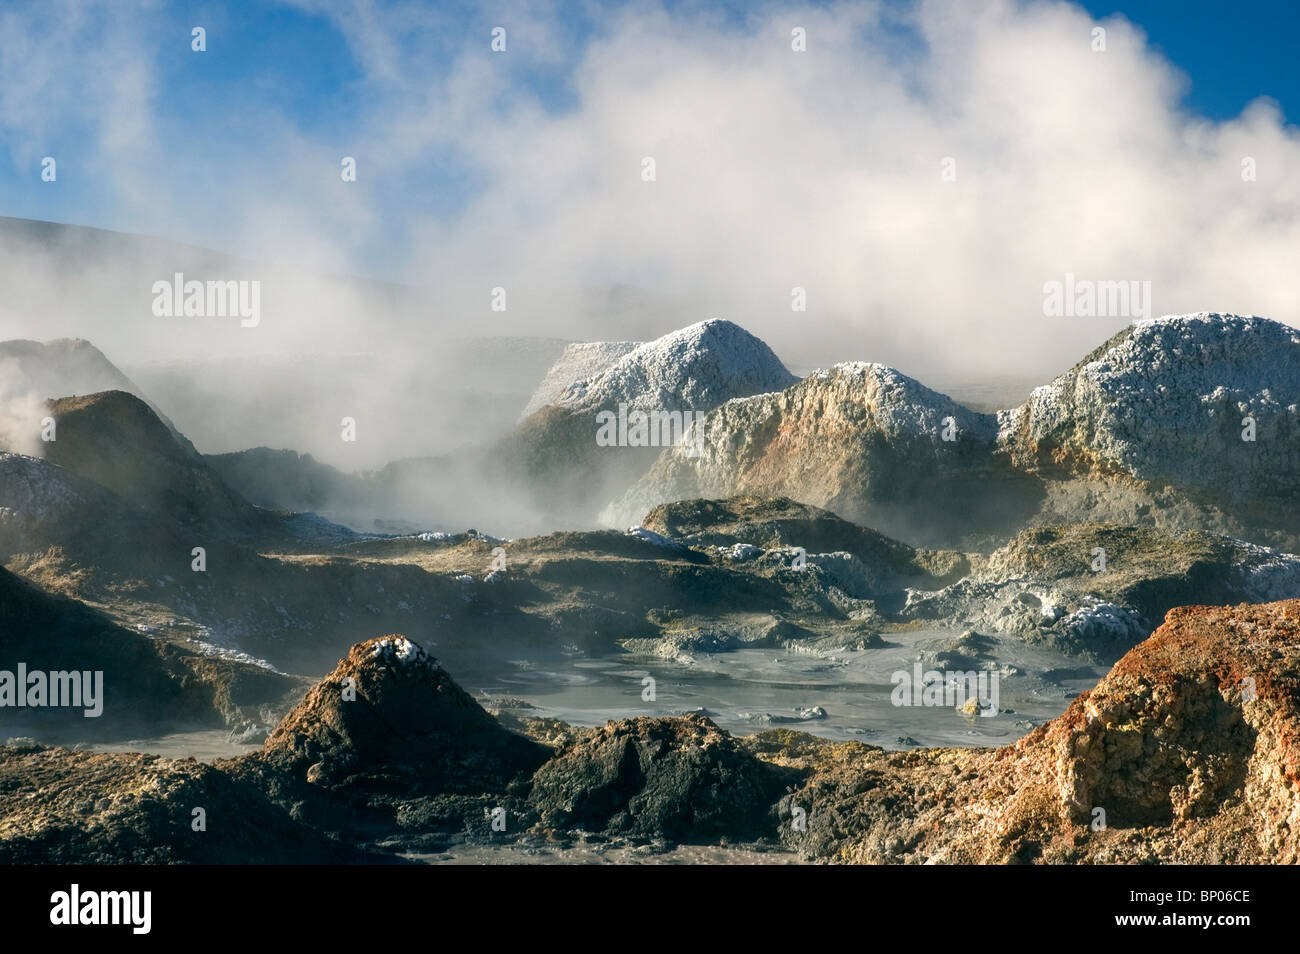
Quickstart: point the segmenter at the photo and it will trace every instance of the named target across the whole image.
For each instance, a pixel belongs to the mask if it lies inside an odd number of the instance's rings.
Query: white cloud
[[[268,110],[249,119],[236,138],[214,118],[212,134],[227,150],[205,157],[193,146],[176,160],[145,162],[142,141],[167,140],[155,70],[127,27],[100,35],[87,27],[49,48],[16,13],[2,19],[5,77],[29,75],[26,87],[0,95],[0,124],[33,135],[74,121],[93,123],[96,158],[111,162],[122,220],[191,241],[204,240],[244,255],[299,259],[338,272],[391,232],[411,236],[402,273],[433,288],[436,307],[419,318],[459,331],[617,338],[649,336],[710,315],[729,317],[765,338],[793,363],[878,359],[915,373],[1047,375],[1064,367],[1124,322],[1042,317],[1043,283],[1072,272],[1081,278],[1151,280],[1156,313],[1207,309],[1259,313],[1300,325],[1294,269],[1300,237],[1300,135],[1263,99],[1229,122],[1211,122],[1185,112],[1179,101],[1186,80],[1124,19],[1107,20],[1107,52],[1092,52],[1090,16],[1065,3],[770,6],[731,20],[706,9],[515,4],[484,11],[469,22],[422,4],[302,4],[294,6],[331,18],[357,59],[365,108],[350,129],[319,133]],[[443,154],[469,168],[477,188],[461,212],[430,215],[417,170]],[[355,304],[310,300],[297,327],[330,326],[365,343],[373,317]],[[30,96],[60,70],[85,78],[108,67],[114,79],[81,105],[62,93],[34,108]],[[533,70],[567,72],[575,107],[552,112],[519,79]],[[620,316],[590,309],[589,291],[621,283],[641,288],[651,305]],[[87,314],[59,326],[111,347],[121,328]],[[358,189],[339,189],[337,157],[357,150],[367,155]],[[487,27],[500,21],[511,32],[508,54],[489,53]],[[506,286],[511,307],[505,316],[488,312],[489,290]],[[275,339],[274,327],[248,345],[303,346],[311,338]],[[409,203],[376,204],[393,182],[409,192]],[[791,287],[807,288],[808,312],[790,312]],[[807,29],[807,53],[790,50],[791,27]],[[572,24],[579,15],[597,23],[585,45]],[[657,160],[657,182],[640,181],[643,156]],[[1241,181],[1243,156],[1256,159],[1258,182]],[[129,347],[166,352],[166,344],[136,335]],[[942,158],[956,159],[956,182],[940,179]]]
[[[912,23],[925,45],[915,58],[898,62],[896,33],[885,34],[861,4],[803,13],[782,8],[737,27],[655,12],[619,16],[576,71],[581,107],[571,115],[539,118],[535,113],[466,127],[461,141],[491,173],[492,186],[455,224],[427,223],[421,265],[459,295],[459,309],[477,308],[487,285],[515,286],[522,311],[530,293],[563,295],[562,284],[628,281],[688,303],[692,318],[719,313],[745,324],[783,350],[896,361],[916,368],[959,363],[969,369],[1049,371],[1068,363],[1123,322],[1049,320],[1042,316],[1042,284],[1071,271],[1082,278],[1151,280],[1157,313],[1208,309],[1261,313],[1294,323],[1300,319],[1293,263],[1300,244],[1300,139],[1267,102],[1254,103],[1238,120],[1212,124],[1180,110],[1181,75],[1147,47],[1141,32],[1123,20],[1107,20],[1107,52],[1091,51],[1092,19],[1070,4],[923,5]],[[809,313],[790,313],[790,287],[808,288]],[[658,182],[641,182],[638,163],[645,154],[656,158]],[[808,53],[790,51],[790,26],[808,30]],[[1241,181],[1241,157],[1257,159],[1258,182]],[[941,158],[956,159],[957,181],[941,181]],[[525,311],[529,323],[545,323],[545,308]]]

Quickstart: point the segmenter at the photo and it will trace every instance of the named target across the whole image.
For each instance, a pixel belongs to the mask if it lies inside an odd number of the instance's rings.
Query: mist
[[[305,119],[271,97],[248,106],[261,62],[221,116],[178,113],[168,96],[176,71],[202,68],[178,42],[190,23],[150,5],[70,4],[57,38],[45,36],[42,4],[6,10],[0,75],[23,82],[0,96],[0,120],[13,162],[33,174],[0,192],[11,215],[113,229],[103,233],[7,220],[0,263],[0,338],[88,338],[208,454],[262,445],[305,452],[347,473],[379,469],[392,460],[467,453],[504,438],[565,340],[646,340],[708,317],[727,317],[762,338],[798,373],[846,360],[877,360],[963,398],[987,382],[1004,404],[1068,367],[1129,319],[1044,317],[1044,285],[1065,277],[1151,282],[1154,315],[1214,309],[1300,323],[1293,257],[1300,244],[1300,135],[1268,98],[1221,122],[1185,110],[1186,78],[1122,16],[1097,22],[1072,3],[760,5],[742,15],[653,6],[566,9],[562,4],[510,4],[485,12],[296,2],[283,6],[325,28],[350,58],[351,94],[335,111]],[[263,315],[255,328],[227,318],[156,318],[151,285],[179,273],[188,280],[259,281]],[[510,30],[508,51],[494,55],[485,38],[498,20]],[[58,181],[41,182],[38,163],[49,152],[61,159]],[[342,181],[342,157],[357,159],[357,181]],[[60,156],[55,144],[75,132],[79,151]],[[209,23],[216,58],[227,20]],[[356,421],[357,441],[339,440],[345,417]],[[792,49],[792,29],[804,30],[806,50]],[[806,311],[791,309],[794,289],[806,295]],[[240,108],[238,137],[224,133]]]
[[[39,438],[42,420],[45,416],[45,406],[38,393],[26,386],[18,370],[17,363],[11,359],[0,359],[0,448],[30,456],[42,456],[42,444]]]

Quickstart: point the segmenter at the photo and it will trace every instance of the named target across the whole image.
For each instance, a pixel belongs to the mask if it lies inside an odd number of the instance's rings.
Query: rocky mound
[[[1036,389],[1026,404],[1004,416],[1004,440],[1019,466],[1032,470],[1062,470],[1071,474],[1119,472],[1145,480],[1170,482],[1188,488],[1213,488],[1229,494],[1294,492],[1300,449],[1295,440],[1300,389],[1300,330],[1264,318],[1202,313],[1141,321],[1125,329],[1050,384]],[[1243,416],[1255,417],[1255,444],[1242,440]]]
[[[781,774],[744,751],[734,739],[703,715],[664,719],[642,717],[611,722],[570,743],[535,774],[530,800],[547,827],[575,828],[640,838],[659,837],[685,842],[700,842],[723,836],[751,837],[760,833],[772,834],[767,811],[782,787]]]
[[[1125,329],[1047,386],[1036,389],[1026,405],[1001,415],[1001,443],[1018,468],[1050,478],[1130,478],[1160,487],[1168,485],[1193,498],[1252,514],[1264,523],[1296,525],[1295,506],[1300,493],[1300,330],[1263,318],[1203,313],[1141,321]],[[1278,513],[1277,502],[1286,503],[1288,512]]]
[[[16,339],[0,342],[0,400],[6,396],[29,395],[42,401],[62,396],[91,394],[111,390],[127,392],[145,401],[176,439],[189,450],[194,450],[162,412],[150,402],[138,386],[88,341],[81,339],[57,339],[45,342]]]
[[[383,861],[384,856],[370,855],[333,839],[295,820],[254,785],[208,765],[135,754],[101,754],[15,742],[0,746],[0,864],[329,864]]]
[[[919,550],[875,531],[850,522],[829,511],[787,498],[742,495],[721,500],[683,500],[654,507],[641,524],[644,528],[688,546],[734,548],[738,544],[769,550],[800,547],[808,554],[848,553],[867,566],[882,587],[888,577],[894,586],[909,585],[920,588],[936,588],[963,576],[970,568],[968,558],[952,551]]]
[[[782,390],[797,381],[765,343],[730,321],[710,318],[636,347],[596,377],[573,382],[557,402],[560,407],[579,412],[616,408],[621,402],[641,410],[709,410],[732,398]]]
[[[521,415],[522,419],[553,403],[562,402],[572,386],[585,387],[586,383],[598,377],[622,357],[639,346],[639,342],[622,341],[618,342],[591,342],[573,343],[566,345],[561,356],[551,367],[529,400]]]
[[[572,383],[557,401],[524,418],[511,436],[497,444],[474,470],[504,484],[494,497],[525,501],[527,509],[546,514],[551,525],[594,525],[600,504],[625,491],[651,465],[664,447],[680,442],[693,423],[692,413],[706,411],[736,396],[751,395],[788,386],[796,380],[762,341],[730,322],[716,319],[702,322],[634,348],[598,376]],[[627,423],[628,415],[650,415],[639,429]],[[614,416],[615,423],[596,419],[603,412]],[[598,444],[598,430],[605,432]]]
[[[89,718],[84,714],[92,705],[81,699],[81,706],[3,708],[3,729],[8,735],[28,734],[51,740],[122,739],[142,734],[160,734],[186,728],[208,728],[259,722],[262,709],[284,711],[287,696],[301,692],[303,681],[250,663],[201,654],[179,643],[148,637],[121,627],[98,612],[76,601],[44,592],[6,570],[0,568],[0,670],[15,674],[21,662],[28,673],[101,672],[94,707],[99,713]]]
[[[702,453],[678,446],[665,451],[645,477],[604,514],[612,524],[637,523],[656,504],[693,497],[727,497],[739,493],[792,497],[910,539],[950,542],[964,531],[1014,526],[1028,505],[1015,494],[1022,483],[1005,463],[995,457],[997,424],[995,416],[975,413],[892,369],[876,364],[852,363],[817,372],[785,391],[727,402],[705,418]],[[997,494],[989,495],[989,482],[1000,481]],[[1031,499],[1036,491],[1030,484],[1021,493]]]
[[[492,790],[534,770],[549,753],[545,748],[506,730],[453,681],[432,656],[404,636],[392,635],[356,644],[331,674],[314,687],[268,738],[259,757],[276,769],[305,777],[308,782],[327,787],[339,786],[356,776],[365,775],[374,780],[388,776],[409,793]]]
[[[57,439],[44,444],[46,459],[110,490],[136,508],[162,514],[182,525],[215,527],[226,533],[236,534],[262,522],[260,513],[225,484],[188,445],[181,444],[143,401],[125,391],[108,391],[84,396],[55,399],[48,403],[49,413],[57,421]]]
[[[1300,855],[1300,600],[1229,608],[1185,607],[1174,610],[1153,636],[1127,654],[1094,689],[1077,697],[1064,715],[1000,750],[930,750],[892,754],[854,743],[839,745],[770,732],[754,741],[754,748],[781,763],[813,770],[812,779],[781,804],[808,809],[808,831],[783,830],[783,839],[818,857],[845,861],[927,863],[1297,863]]]

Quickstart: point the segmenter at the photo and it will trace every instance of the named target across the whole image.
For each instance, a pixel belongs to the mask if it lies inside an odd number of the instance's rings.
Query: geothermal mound
[[[536,773],[530,800],[548,826],[580,828],[636,837],[661,837],[690,842],[730,835],[753,834],[762,824],[779,790],[779,774],[750,755],[729,735],[705,717],[693,714],[678,718],[635,718],[612,722],[571,743]]]
[[[270,765],[296,773],[305,771],[306,781],[331,787],[359,774],[400,776],[411,791],[461,791],[499,787],[537,767],[549,752],[543,747],[505,729],[455,683],[430,654],[404,636],[392,635],[356,644],[331,674],[315,686],[269,737],[260,755]]]

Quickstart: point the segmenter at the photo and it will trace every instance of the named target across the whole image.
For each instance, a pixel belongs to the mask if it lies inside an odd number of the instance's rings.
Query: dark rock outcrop
[[[530,801],[548,827],[575,828],[643,838],[656,837],[685,842],[709,841],[722,836],[745,837],[774,833],[767,813],[781,786],[781,773],[751,756],[729,735],[703,716],[692,714],[680,718],[660,719],[643,717],[612,722],[567,745],[535,775]]]
[[[318,513],[330,509],[344,509],[357,506],[365,493],[364,480],[354,475],[346,474],[305,454],[289,450],[256,447],[236,452],[204,455],[204,461],[228,484],[257,506],[273,509]]]
[[[142,399],[124,391],[107,391],[83,396],[59,398],[48,402],[49,413],[57,423],[57,439],[45,444],[45,458],[114,492],[132,507],[164,515],[184,526],[215,527],[228,534],[259,528],[270,529],[270,516],[253,507],[230,488],[187,443],[181,443]]]
[[[387,858],[335,840],[295,819],[255,785],[207,764],[135,754],[101,754],[19,743],[0,745],[0,864],[320,864],[383,861]]]
[[[0,567],[0,669],[13,673],[21,662],[29,672],[102,672],[102,697],[97,702],[101,714],[87,719],[79,707],[0,708],[0,730],[7,735],[35,734],[46,740],[126,739],[142,734],[161,734],[188,728],[211,728],[260,720],[262,709],[283,711],[307,681],[243,661],[203,654],[178,641],[151,638],[118,625],[99,612],[75,600],[46,592]]]
[[[257,757],[276,769],[326,788],[400,788],[411,795],[502,790],[521,777],[526,778],[550,754],[547,748],[505,729],[449,677],[435,659],[415,643],[397,634],[357,643],[331,674],[315,686],[269,737]]]

